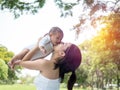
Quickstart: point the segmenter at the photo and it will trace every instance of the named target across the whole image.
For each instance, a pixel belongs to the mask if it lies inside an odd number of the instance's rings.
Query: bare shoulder
[[[43,65],[48,63],[50,61],[46,59],[39,59],[34,61],[36,61],[36,62]]]
[[[49,68],[50,62],[49,60],[45,59],[39,59],[34,61],[36,61],[36,67],[41,71],[43,71]]]

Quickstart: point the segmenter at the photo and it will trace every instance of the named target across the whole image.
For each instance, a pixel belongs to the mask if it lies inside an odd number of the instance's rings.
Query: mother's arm
[[[17,60],[15,63],[15,65],[19,65],[25,68],[33,70],[38,70],[42,71],[45,67],[46,69],[47,64],[46,66],[46,60],[42,59],[38,59],[38,60],[31,61],[27,61]]]

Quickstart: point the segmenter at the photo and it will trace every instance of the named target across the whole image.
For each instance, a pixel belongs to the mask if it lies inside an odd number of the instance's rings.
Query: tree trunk
[[[119,73],[118,75],[119,69],[117,72],[117,90],[119,90],[120,82]]]

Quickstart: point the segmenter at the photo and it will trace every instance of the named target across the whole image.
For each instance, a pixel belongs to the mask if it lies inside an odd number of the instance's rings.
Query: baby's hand
[[[14,66],[14,61],[13,63],[9,62],[8,65],[12,71],[13,69],[14,71],[15,64]]]
[[[14,70],[14,65],[15,67],[14,62],[16,61],[12,61],[8,62],[8,67],[9,65],[10,69]]]
[[[19,57],[21,56],[17,55],[15,56],[8,62],[8,66],[12,69],[14,68],[14,62],[19,59],[21,58]]]
[[[14,69],[17,64],[18,66],[21,60],[16,60],[18,61],[15,61],[11,64],[9,64],[10,67],[13,71]]]
[[[10,67],[11,70],[12,68],[13,63],[11,61],[9,62],[8,63],[9,68]]]
[[[42,54],[46,54],[46,50],[43,48],[39,49],[41,50]]]

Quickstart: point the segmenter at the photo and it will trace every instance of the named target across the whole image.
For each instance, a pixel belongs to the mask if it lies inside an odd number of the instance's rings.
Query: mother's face
[[[64,51],[69,47],[71,46],[71,43],[61,43],[56,46],[54,46],[54,50],[55,52],[58,51]]]

